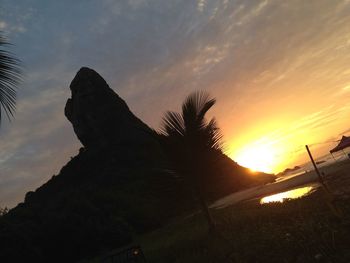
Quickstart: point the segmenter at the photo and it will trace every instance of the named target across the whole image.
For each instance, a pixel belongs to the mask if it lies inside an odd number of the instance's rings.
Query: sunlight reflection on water
[[[314,189],[314,186],[305,186],[307,187],[303,187],[280,193],[268,196],[265,197],[260,200],[260,204],[262,204],[274,202],[282,202],[286,199],[294,199],[299,198],[308,194]]]

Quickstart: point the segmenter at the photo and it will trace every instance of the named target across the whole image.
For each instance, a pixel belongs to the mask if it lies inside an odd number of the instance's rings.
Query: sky
[[[274,173],[306,161],[304,144],[315,144],[311,150],[316,156],[320,156],[336,145],[335,141],[345,134],[350,134],[350,0],[292,0],[288,1],[274,0],[257,1],[229,0],[122,0],[118,1],[106,0],[53,1],[41,0],[0,0],[0,28],[14,45],[8,48],[23,62],[24,77],[18,92],[16,118],[10,123],[3,119],[0,129],[0,207],[12,207],[23,200],[26,192],[34,190],[60,171],[61,167],[77,154],[81,146],[63,112],[66,101],[70,96],[69,84],[80,67],[88,66],[100,73],[114,90],[127,102],[132,111],[152,128],[159,129],[163,113],[168,110],[179,111],[184,98],[194,90],[207,90],[218,102],[207,116],[216,118],[224,136],[225,152],[239,163],[254,169]]]

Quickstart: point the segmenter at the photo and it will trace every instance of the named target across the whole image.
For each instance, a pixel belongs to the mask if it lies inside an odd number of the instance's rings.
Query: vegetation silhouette
[[[172,152],[172,157],[176,156],[176,165],[174,166],[178,174],[184,177],[192,189],[200,203],[201,209],[206,218],[210,230],[214,229],[215,225],[209,211],[205,196],[203,185],[203,179],[208,173],[208,166],[212,165],[215,160],[212,153],[217,152],[222,150],[222,136],[214,118],[208,122],[205,118],[206,114],[217,101],[207,93],[202,91],[196,91],[188,96],[185,100],[182,106],[182,113],[168,111],[164,116],[161,130],[161,134],[165,136]]]
[[[16,106],[16,90],[21,79],[21,75],[20,62],[18,59],[13,56],[13,54],[3,49],[4,46],[10,45],[2,34],[4,33],[0,31],[0,124],[2,117],[4,111],[10,121],[12,119]]]
[[[206,203],[247,187],[274,181],[274,176],[262,173],[258,173],[252,176],[248,169],[240,166],[222,152],[221,136],[214,119],[208,122],[203,118],[216,101],[207,94],[200,92],[190,95],[184,104],[183,110],[184,114],[169,113],[165,116],[162,132],[157,133],[135,116],[128,107],[125,101],[116,94],[99,74],[92,69],[82,68],[77,74],[70,85],[72,96],[67,102],[65,113],[82,145],[78,153],[63,166],[59,173],[35,190],[27,193],[23,202],[0,217],[0,234],[1,262],[76,262],[83,259],[89,259],[138,240],[140,236],[168,225],[175,220],[195,214],[199,203],[206,214],[210,226],[214,225],[211,219]],[[194,196],[202,202],[190,202]]]
[[[9,209],[7,207],[3,208],[0,207],[0,217],[8,213]]]

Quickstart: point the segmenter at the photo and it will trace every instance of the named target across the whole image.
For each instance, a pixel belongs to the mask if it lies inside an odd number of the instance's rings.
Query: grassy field
[[[200,214],[188,218],[174,223],[147,235],[138,238],[138,242],[142,247],[148,262],[278,262],[350,262],[350,207],[349,200],[338,200],[337,205],[343,210],[343,218],[337,218],[331,211],[324,200],[323,193],[319,191],[304,198],[285,202],[262,205],[252,202],[242,204],[215,211],[213,213],[217,223],[217,233],[208,233],[205,222]]]
[[[217,225],[216,233],[208,233],[207,226],[203,216],[199,213],[177,220],[167,226],[145,235],[135,237],[135,244],[141,245],[147,261],[152,263],[211,262],[328,262],[350,262],[350,201],[349,197],[350,181],[347,163],[337,164],[337,169],[333,168],[326,181],[328,186],[336,195],[331,207],[329,196],[320,189],[305,197],[280,203],[259,204],[259,199],[249,201],[229,206],[222,209],[211,209],[212,213]],[[331,210],[332,205],[341,210],[342,216],[338,216]]]

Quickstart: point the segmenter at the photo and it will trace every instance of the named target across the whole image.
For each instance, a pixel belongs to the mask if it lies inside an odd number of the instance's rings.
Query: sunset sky
[[[180,110],[181,103],[192,90],[204,89],[217,99],[217,103],[209,115],[215,116],[224,136],[225,151],[229,156],[243,165],[268,172],[278,172],[288,167],[307,161],[304,145],[337,140],[344,134],[349,134],[350,126],[350,0],[235,1],[223,0],[125,0],[121,1],[103,0],[58,1],[34,0],[0,0],[0,28],[14,45],[9,49],[23,61],[25,76],[18,93],[17,110],[14,121],[10,123],[4,120],[0,129],[0,207],[7,206],[11,207],[23,200],[25,192],[35,189],[54,175],[76,154],[81,145],[63,114],[64,105],[70,95],[69,83],[81,66],[88,66],[99,72],[116,92],[126,101],[133,112],[151,127],[158,129],[165,110]],[[311,147],[315,155],[319,157],[337,144],[329,143]]]

